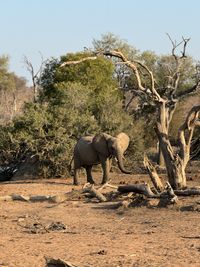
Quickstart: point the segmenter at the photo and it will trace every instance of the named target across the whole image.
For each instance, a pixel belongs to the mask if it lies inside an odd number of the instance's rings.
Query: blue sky
[[[192,38],[189,43],[187,52],[197,60],[200,60],[200,0],[105,0],[0,0],[0,32],[1,36],[0,55],[7,54],[10,58],[10,71],[14,71],[18,75],[30,80],[29,74],[26,70],[23,63],[23,55],[27,56],[31,60],[36,70],[40,63],[40,51],[45,59],[52,57],[58,57],[68,52],[74,52],[82,50],[84,46],[91,47],[93,39],[100,39],[102,34],[110,32],[128,41],[129,44],[142,51],[146,50],[150,50],[154,51],[158,54],[165,54],[170,53],[171,45],[166,35],[166,32],[170,34],[173,39],[180,40],[182,36]]]

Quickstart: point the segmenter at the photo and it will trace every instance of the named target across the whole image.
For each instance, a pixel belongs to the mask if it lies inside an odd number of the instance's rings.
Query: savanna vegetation
[[[75,53],[68,53],[57,58],[51,58],[45,61],[41,58],[41,66],[37,71],[26,56],[24,62],[33,84],[29,87],[24,79],[9,71],[9,58],[4,55],[0,56],[0,180],[1,194],[0,214],[1,218],[0,265],[5,266],[149,266],[199,266],[199,243],[200,179],[199,163],[200,151],[200,96],[199,91],[200,73],[199,63],[187,54],[187,47],[190,43],[188,39],[183,38],[180,42],[173,41],[169,35],[166,39],[169,43],[169,55],[158,55],[152,51],[141,51],[113,34],[105,34],[98,40],[93,40],[91,47]],[[73,152],[74,145],[81,136],[94,134],[103,132],[115,136],[120,132],[124,132],[130,136],[130,144],[123,160],[126,169],[132,172],[118,173],[113,165],[113,172],[109,173],[111,165],[104,164],[107,168],[103,178],[104,169],[93,172],[95,184],[87,183],[84,175],[80,175],[80,185],[74,185],[68,171]],[[87,169],[87,178],[91,178]],[[50,181],[43,178],[55,178]],[[89,167],[86,162],[82,167]],[[104,135],[96,135],[94,139]]]
[[[0,142],[0,165],[15,164],[34,156],[39,163],[38,175],[48,177],[62,177],[68,175],[68,165],[71,159],[74,144],[81,136],[93,134],[99,132],[106,132],[114,135],[122,131],[127,133],[130,137],[131,141],[127,155],[128,162],[132,167],[134,161],[137,166],[141,166],[144,152],[155,151],[159,137],[159,132],[155,133],[154,126],[158,118],[158,109],[161,109],[157,102],[167,103],[164,110],[168,112],[165,133],[169,136],[170,146],[177,143],[177,137],[178,129],[185,119],[186,115],[194,104],[199,104],[199,68],[197,62],[183,51],[181,55],[176,49],[180,47],[170,39],[172,46],[172,51],[167,55],[157,55],[151,51],[142,52],[112,34],[105,34],[98,40],[93,40],[92,47],[76,53],[69,53],[56,59],[52,58],[43,62],[40,74],[34,81],[33,88],[28,88],[23,79],[8,71],[8,58],[2,55],[0,59],[0,91],[1,111]],[[130,62],[137,64],[138,76]],[[196,139],[199,135],[198,128],[193,135]],[[169,144],[164,144],[165,150],[169,149]],[[161,152],[159,158],[154,156],[154,160],[161,160]],[[187,44],[188,40],[184,39],[182,43]],[[64,64],[71,61],[73,64]],[[149,78],[152,72],[154,77]],[[159,145],[164,145],[162,140]],[[156,88],[156,94],[152,91]],[[38,91],[34,90],[37,85]],[[115,50],[115,54],[110,52]]]

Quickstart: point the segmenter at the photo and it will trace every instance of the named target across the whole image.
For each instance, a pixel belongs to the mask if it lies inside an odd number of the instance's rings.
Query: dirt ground
[[[169,208],[150,207],[143,205],[137,207],[113,209],[111,203],[99,203],[95,200],[85,199],[78,196],[61,203],[53,203],[46,201],[34,202],[12,201],[0,201],[0,266],[15,267],[46,267],[46,258],[60,259],[70,262],[79,267],[116,267],[157,266],[161,267],[184,266],[200,266],[200,197],[179,197],[179,202],[177,206]],[[21,194],[25,196],[44,195],[57,195],[82,188],[72,186],[72,178],[67,179],[35,180],[6,182],[0,184],[0,196],[15,194]],[[140,182],[148,178],[145,176],[116,174],[112,173],[112,184]],[[189,185],[200,184],[200,178],[196,175],[193,180],[189,181]],[[100,174],[95,172],[94,177],[96,181],[100,182]],[[82,177],[81,181],[82,185],[86,178]]]

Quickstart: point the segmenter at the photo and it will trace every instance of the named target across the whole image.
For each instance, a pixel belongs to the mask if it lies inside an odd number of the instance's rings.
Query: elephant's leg
[[[91,170],[92,172],[92,166],[87,166],[85,167],[87,176],[87,182],[91,184],[94,184],[95,183],[92,177]]]
[[[74,185],[78,185],[79,184],[78,180],[79,176],[79,169],[76,169],[75,167],[74,172],[74,179],[73,183]]]
[[[73,180],[74,185],[78,185],[79,183],[79,173],[82,166],[81,167],[80,157],[79,159],[79,154],[75,153],[77,154],[74,154],[74,182]]]
[[[108,181],[109,177],[110,167],[110,160],[108,157],[106,160],[102,160],[101,163],[103,171],[103,175],[102,184],[104,184]]]
[[[112,158],[109,158],[109,173],[110,173],[112,166]]]

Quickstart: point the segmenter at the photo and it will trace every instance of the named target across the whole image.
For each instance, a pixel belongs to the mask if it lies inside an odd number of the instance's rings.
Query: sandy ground
[[[110,209],[111,206],[77,197],[62,203],[38,202],[0,201],[0,266],[15,267],[46,267],[46,257],[59,258],[70,262],[79,267],[116,267],[157,266],[161,267],[184,266],[200,266],[200,207],[200,197],[194,197],[180,198],[178,207],[168,208],[151,208],[143,206],[125,209]],[[59,179],[9,182],[0,184],[0,196],[15,194],[22,194],[27,196],[40,195],[56,195],[69,192],[76,187],[72,186],[72,179]],[[127,183],[145,180],[147,178],[136,175],[125,175],[112,173],[112,184],[118,184],[126,181]],[[95,172],[95,179],[99,182],[99,174]],[[188,182],[192,184],[200,182],[196,180]],[[82,176],[81,184],[85,183]]]

